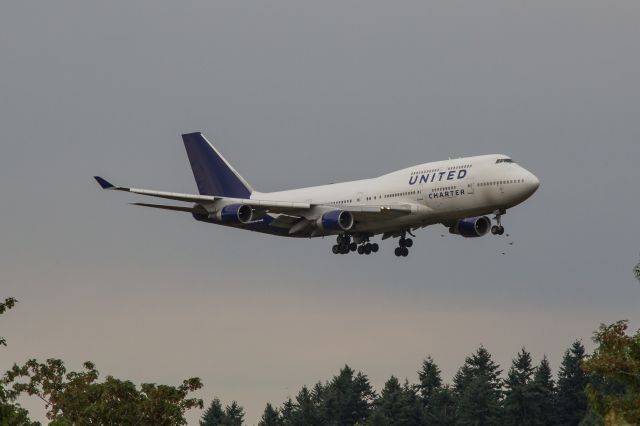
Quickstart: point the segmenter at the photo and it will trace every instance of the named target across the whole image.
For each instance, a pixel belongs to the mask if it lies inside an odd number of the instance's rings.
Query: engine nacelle
[[[458,220],[454,226],[449,228],[449,232],[453,234],[457,234],[467,238],[480,237],[485,235],[490,230],[491,224],[491,220],[485,216],[467,218]]]
[[[335,211],[328,212],[324,214],[318,219],[317,224],[321,229],[325,230],[329,230],[348,231],[353,228],[354,222],[353,216],[350,212],[341,210],[333,210]]]
[[[220,222],[231,224],[245,224],[253,220],[253,209],[249,205],[243,204],[232,204],[223,207],[217,212],[216,217]]]

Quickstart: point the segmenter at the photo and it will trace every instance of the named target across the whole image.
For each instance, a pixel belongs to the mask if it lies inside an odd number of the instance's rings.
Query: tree
[[[585,416],[587,409],[587,405],[585,389],[590,379],[580,367],[585,357],[585,349],[580,341],[575,341],[570,348],[566,350],[559,370],[558,379],[556,413],[557,415],[556,424],[560,426],[577,426]]]
[[[353,425],[357,422],[363,422],[368,416],[371,410],[372,402],[375,396],[367,377],[360,372],[356,374],[353,369],[346,365],[327,385],[323,391],[322,402],[322,414],[323,418],[328,424],[347,425]]]
[[[67,373],[64,363],[58,359],[48,359],[44,364],[32,359],[22,366],[15,365],[4,375],[3,384],[12,386],[7,390],[8,398],[16,398],[22,394],[35,395],[46,403],[47,417],[55,424],[128,424],[151,425],[186,425],[184,414],[186,410],[197,407],[202,408],[202,400],[188,397],[190,393],[201,388],[202,384],[199,378],[187,379],[177,387],[147,383],[142,384],[139,389],[131,382],[117,379],[108,375],[103,382],[98,382],[99,374],[91,362],[84,363],[84,371]]]
[[[441,371],[432,358],[429,356],[423,361],[421,370],[418,372],[419,384],[416,386],[419,392],[424,406],[428,412],[431,408],[431,404],[435,393],[439,391],[442,387]]]
[[[640,424],[640,329],[633,335],[627,335],[628,321],[619,321],[610,325],[601,324],[598,330],[594,333],[593,340],[598,346],[592,355],[586,358],[582,365],[584,371],[598,379],[600,383],[595,380],[587,385],[587,395],[590,408],[606,420],[610,424],[618,424],[625,422],[632,424]]]
[[[291,398],[289,398],[284,402],[280,411],[282,423],[286,425],[291,425],[293,420],[293,414],[295,407],[295,405]]]
[[[226,420],[224,411],[221,403],[218,398],[214,398],[210,405],[205,411],[202,416],[200,422],[199,421],[200,426],[218,426],[224,424],[225,420]]]
[[[0,384],[0,425],[39,426],[40,422],[31,422],[28,416],[28,412],[15,403],[15,397],[11,397],[5,390],[1,382]],[[0,315],[13,308],[18,301],[14,298],[5,298],[3,302],[0,302]],[[7,346],[6,340],[0,336],[0,346]]]
[[[454,389],[456,396],[456,424],[480,426],[500,424],[500,411],[501,383],[499,366],[494,363],[489,352],[482,345],[475,353],[465,359],[465,363],[460,369],[454,378]]]
[[[322,419],[321,412],[312,392],[311,393],[305,385],[298,394],[291,414],[289,424],[296,425],[310,425],[308,426],[321,425],[324,423]]]
[[[0,302],[0,314],[4,313],[8,310],[13,308],[17,302],[18,301],[14,298],[5,298],[4,302]],[[5,339],[1,336],[0,337],[0,346],[6,346],[7,344]]]
[[[534,373],[533,383],[534,389],[537,395],[538,414],[535,424],[541,426],[550,426],[554,424],[555,414],[555,406],[554,401],[555,387],[550,366],[546,356],[544,356]]]
[[[430,407],[426,414],[427,424],[434,426],[452,426],[457,423],[455,415],[456,411],[456,399],[454,391],[448,386],[444,386],[435,392],[431,399]]]
[[[242,426],[244,419],[245,414],[244,410],[236,401],[232,401],[232,403],[225,407],[225,426]]]
[[[374,403],[375,406],[374,413],[368,424],[385,424],[389,426],[410,426],[420,424],[424,422],[424,413],[421,402],[414,390],[407,382],[402,386],[396,377],[392,376],[385,384],[380,397]]]
[[[503,402],[504,413],[503,421],[505,425],[521,425],[525,426],[532,425],[536,425],[540,414],[538,402],[538,395],[533,380],[534,370],[530,353],[523,348],[513,361],[505,382],[505,396]]]
[[[271,403],[267,403],[264,411],[258,426],[280,426],[283,424],[280,417],[278,410],[273,407]]]

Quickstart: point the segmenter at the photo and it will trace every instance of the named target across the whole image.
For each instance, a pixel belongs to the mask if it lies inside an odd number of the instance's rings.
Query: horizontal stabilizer
[[[166,210],[186,212],[193,213],[194,209],[195,208],[182,206],[164,205],[159,204],[139,203],[131,203],[131,206],[132,205],[155,208],[160,209]]]

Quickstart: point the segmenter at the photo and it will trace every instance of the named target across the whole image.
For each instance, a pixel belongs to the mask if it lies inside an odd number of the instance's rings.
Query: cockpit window
[[[504,159],[497,159],[496,163],[513,163],[515,162],[511,159],[507,158],[502,158]]]

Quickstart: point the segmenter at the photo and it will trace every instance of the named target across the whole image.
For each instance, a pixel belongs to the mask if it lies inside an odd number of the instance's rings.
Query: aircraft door
[[[474,178],[467,178],[466,181],[466,193],[469,194],[474,194],[475,182]]]
[[[422,201],[424,202],[426,196],[425,191],[425,186],[424,184],[420,184],[417,188],[417,199],[418,201]]]
[[[354,201],[357,203],[364,203],[365,201],[365,197],[363,192],[359,192],[356,194],[356,198]]]

